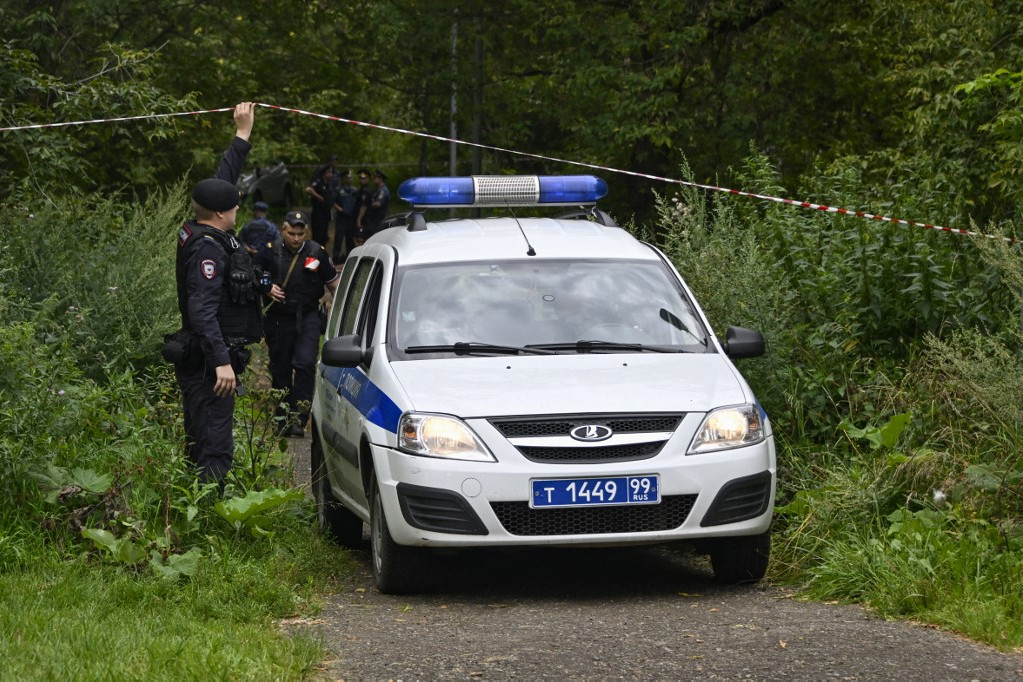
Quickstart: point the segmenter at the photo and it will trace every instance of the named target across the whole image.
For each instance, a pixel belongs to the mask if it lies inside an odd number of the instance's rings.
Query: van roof
[[[389,244],[395,248],[401,265],[459,261],[525,259],[531,258],[550,259],[635,259],[658,260],[655,252],[621,228],[604,226],[587,220],[575,219],[494,217],[479,219],[456,219],[425,223],[425,229],[411,229],[407,226],[397,226],[385,229],[373,236],[368,243]],[[526,255],[530,244],[534,248],[535,256]]]

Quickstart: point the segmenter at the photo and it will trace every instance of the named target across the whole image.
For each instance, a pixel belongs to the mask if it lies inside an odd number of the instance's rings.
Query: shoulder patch
[[[200,269],[202,276],[208,280],[212,280],[216,276],[217,270],[217,266],[215,261],[211,259],[205,259],[200,262]]]
[[[192,234],[191,230],[184,223],[179,231],[178,242],[179,247],[185,246],[184,245]]]
[[[311,257],[306,257],[305,260],[304,267],[309,270],[314,271],[318,269],[321,261],[317,258]]]

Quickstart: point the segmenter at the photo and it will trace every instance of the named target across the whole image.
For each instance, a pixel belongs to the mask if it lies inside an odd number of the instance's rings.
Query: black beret
[[[212,211],[227,211],[239,205],[239,192],[235,185],[225,180],[210,178],[198,182],[192,192],[192,199],[201,206]]]

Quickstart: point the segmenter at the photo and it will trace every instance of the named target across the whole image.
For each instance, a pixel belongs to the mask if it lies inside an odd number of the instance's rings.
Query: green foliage
[[[178,326],[173,276],[174,236],[183,216],[180,184],[167,194],[155,195],[144,204],[127,207],[110,199],[68,199],[57,205],[30,209],[12,204],[0,204],[0,239],[4,243],[0,267],[4,271],[3,284],[24,319],[34,319],[45,342],[62,353],[74,353],[89,376],[95,378],[158,363],[162,335]]]
[[[652,236],[680,269],[719,333],[728,323],[753,327],[766,335],[767,356],[741,362],[741,368],[772,420],[778,449],[778,498],[773,575],[803,583],[813,596],[867,602],[884,613],[930,620],[1007,648],[1023,642],[1018,566],[1023,557],[1023,416],[1018,398],[1022,377],[1019,291],[1023,290],[1023,265],[1017,248],[999,239],[968,239],[882,223],[842,220],[742,199],[720,199],[687,187],[657,202],[661,221]],[[852,168],[812,179],[813,193],[850,200],[865,191],[866,176]],[[754,151],[741,170],[746,188],[776,196],[787,195],[766,157]],[[899,215],[927,202],[906,187],[881,190],[890,200],[884,211]]]
[[[270,525],[267,513],[287,503],[303,499],[305,495],[301,489],[284,490],[276,489],[267,489],[260,491],[249,490],[244,496],[218,501],[214,506],[214,511],[238,531],[243,527],[248,528],[254,537],[263,537],[272,536],[272,531],[266,530]]]
[[[190,582],[128,572],[115,566],[76,562],[56,562],[41,555],[28,569],[17,573],[0,572],[0,657],[4,662],[4,675],[16,679],[140,679],[155,680],[212,679],[307,679],[323,655],[320,641],[299,631],[283,633],[277,621],[313,609],[312,588],[323,584],[308,579],[315,575],[329,575],[330,567],[281,553],[258,561],[231,556],[215,562],[201,561]]]
[[[311,509],[300,491],[274,488],[283,471],[279,439],[240,438],[257,431],[244,411],[239,416],[236,442],[247,445],[246,457],[260,464],[237,476],[221,499],[217,484],[201,484],[184,456],[179,399],[168,366],[154,359],[163,333],[174,326],[172,247],[181,200],[153,198],[141,207],[95,200],[83,214],[81,201],[60,202],[32,217],[35,234],[10,219],[22,210],[4,205],[0,230],[5,246],[0,256],[0,593],[0,656],[13,676],[202,678],[217,670],[227,677],[300,678],[320,657],[319,645],[309,638],[283,638],[267,620],[313,609],[312,594],[350,566],[314,534]],[[76,216],[80,227],[118,229],[118,235],[75,241]],[[222,510],[253,533],[239,533],[216,512]],[[113,280],[119,295],[106,289]]]
[[[256,389],[247,392],[236,404],[237,421],[244,435],[237,441],[240,449],[231,472],[232,479],[243,489],[247,490],[254,486],[270,486],[287,487],[291,479],[291,469],[280,466],[279,459],[288,453],[288,439],[281,435],[281,418],[278,414],[278,406],[283,399],[283,391],[272,389]]]

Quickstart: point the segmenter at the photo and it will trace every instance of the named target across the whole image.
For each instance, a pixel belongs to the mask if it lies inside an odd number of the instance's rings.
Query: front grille
[[[544,462],[571,463],[603,463],[617,461],[646,459],[658,454],[665,441],[656,442],[615,446],[567,447],[536,447],[518,446],[518,450],[527,458],[533,461]]]
[[[491,506],[505,530],[513,535],[528,536],[586,535],[663,531],[677,528],[684,523],[696,501],[697,495],[682,495],[678,496],[665,496],[660,504],[651,505],[603,506],[547,509],[530,509],[528,502],[492,502]]]
[[[526,458],[536,462],[591,464],[639,460],[655,457],[666,441],[665,434],[673,433],[685,415],[678,413],[631,414],[606,414],[591,414],[555,415],[539,417],[512,417],[491,419],[490,423],[506,438],[517,440],[513,444]],[[651,434],[648,443],[615,444],[613,437],[606,442],[586,443],[571,440],[570,432],[578,426],[599,425],[608,427],[614,435],[627,434]],[[577,445],[529,445],[528,438],[562,438]]]
[[[677,413],[663,414],[624,415],[620,414],[590,414],[549,416],[534,418],[522,417],[491,419],[491,424],[503,435],[508,438],[569,435],[570,430],[578,426],[594,424],[607,426],[615,433],[674,432],[684,415]]]

